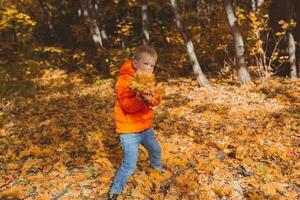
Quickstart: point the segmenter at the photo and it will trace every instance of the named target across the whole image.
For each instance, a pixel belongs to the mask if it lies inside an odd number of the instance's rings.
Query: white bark
[[[256,11],[261,5],[262,7],[262,5],[264,2],[264,0],[251,0],[251,3],[252,11]]]
[[[91,33],[92,37],[92,38],[94,42],[97,47],[103,48],[103,43],[101,34],[100,29],[97,23],[97,20],[93,17],[89,11],[89,9],[93,9],[93,7],[90,1],[88,0],[81,0],[81,4],[83,12],[83,16],[87,19],[89,29]]]
[[[94,21],[91,27],[90,27],[92,31],[92,35],[94,42],[100,46],[102,48],[103,48],[103,44],[101,34],[98,26]]]
[[[142,24],[143,40],[143,44],[148,44],[150,40],[150,38],[148,28],[148,18],[147,11],[148,7],[146,3],[143,2],[143,5],[141,6],[142,18]]]
[[[251,0],[251,3],[252,11],[256,11],[256,5],[257,1],[255,0]]]
[[[194,73],[195,73],[200,86],[204,87],[208,87],[209,85],[208,81],[203,73],[197,58],[194,48],[194,46],[185,28],[178,10],[178,8],[176,0],[170,0],[172,5],[176,20],[176,24],[184,38],[186,45],[187,52],[189,56],[189,59],[192,65]]]
[[[257,6],[260,7],[264,2],[264,0],[257,0]]]
[[[288,32],[288,46],[289,60],[291,72],[290,73],[291,79],[293,80],[297,79],[297,74],[296,57],[296,49],[295,42],[293,34],[289,31]]]
[[[54,32],[52,18],[52,13],[47,4],[47,3],[41,0],[39,0],[39,2],[46,16],[46,20],[49,28],[52,32]]]
[[[242,36],[237,23],[237,19],[235,15],[232,3],[232,0],[224,0],[225,11],[226,11],[227,16],[229,25],[232,31],[234,42],[236,61],[236,65],[240,82],[242,83],[240,84],[247,84],[251,82],[251,79],[248,71],[247,70],[244,55],[245,50],[244,49],[244,44]]]
[[[105,30],[104,31],[104,26],[102,22],[103,22],[102,18],[104,17],[102,16],[100,8],[96,2],[94,6],[96,13],[95,13],[97,16],[98,23],[100,20],[100,25],[99,25],[101,28],[100,32],[102,39],[108,41],[106,42],[110,42],[108,40],[108,37]]]
[[[108,40],[108,37],[104,29],[102,28],[100,32],[101,32],[101,35],[103,39]]]

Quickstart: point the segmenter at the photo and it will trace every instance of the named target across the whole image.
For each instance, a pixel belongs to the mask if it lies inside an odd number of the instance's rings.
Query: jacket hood
[[[120,75],[129,74],[127,75],[134,76],[135,72],[133,65],[133,60],[129,59],[125,61],[121,67],[120,71]]]

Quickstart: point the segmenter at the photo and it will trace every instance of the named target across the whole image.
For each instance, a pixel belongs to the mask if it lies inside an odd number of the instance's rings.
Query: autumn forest
[[[151,45],[159,54],[154,68],[155,80],[159,85],[162,99],[160,105],[154,108],[153,126],[157,139],[161,145],[164,174],[149,168],[149,154],[141,145],[136,170],[118,199],[137,200],[266,200],[293,200],[300,199],[300,0],[111,0],[0,0],[0,200],[66,200],[71,199],[80,200],[99,199],[108,191],[123,157],[122,149],[115,125],[114,110],[116,99],[115,85],[119,75],[120,67],[126,59],[131,58],[136,48],[141,45]]]

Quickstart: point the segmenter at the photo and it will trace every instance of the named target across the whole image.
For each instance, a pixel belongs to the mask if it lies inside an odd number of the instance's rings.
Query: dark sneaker
[[[109,193],[105,195],[101,200],[117,200],[119,195],[120,194],[113,193]]]

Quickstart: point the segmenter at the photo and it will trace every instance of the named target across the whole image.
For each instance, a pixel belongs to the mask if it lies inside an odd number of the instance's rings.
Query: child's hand
[[[141,93],[143,92],[136,92],[136,96],[140,97],[145,103],[150,103],[152,104],[156,102],[158,100],[156,99],[157,97],[154,92],[155,91],[148,90],[148,91],[144,93],[145,92]]]
[[[145,95],[141,95],[141,99],[142,98],[144,102],[149,103],[154,103],[156,100],[154,96],[153,95],[149,95],[143,94]]]

